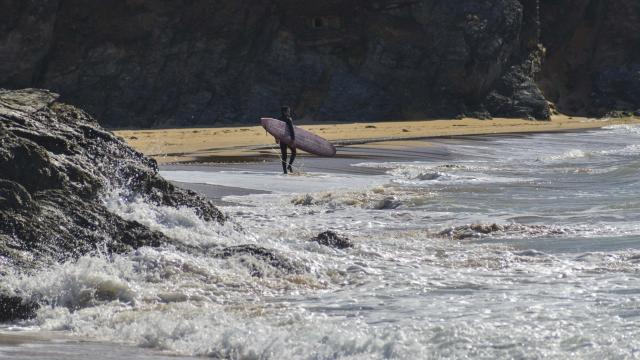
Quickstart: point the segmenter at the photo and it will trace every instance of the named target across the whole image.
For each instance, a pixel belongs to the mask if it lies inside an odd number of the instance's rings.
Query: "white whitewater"
[[[46,297],[53,305],[40,310],[36,319],[12,325],[12,332],[63,334],[66,338],[92,340],[82,349],[102,349],[119,344],[156,349],[168,355],[203,356],[226,359],[416,359],[439,358],[635,358],[640,354],[640,128],[633,126],[614,126],[599,131],[490,138],[450,146],[452,161],[361,162],[354,167],[384,169],[385,175],[311,173],[286,178],[274,172],[246,171],[166,171],[161,174],[170,180],[248,188],[272,193],[225,197],[232,205],[221,208],[234,220],[224,227],[204,223],[189,210],[152,206],[140,200],[127,203],[114,194],[104,197],[110,208],[128,219],[135,219],[186,244],[203,246],[253,244],[271,248],[307,268],[303,274],[286,274],[248,255],[224,260],[171,248],[144,248],[128,255],[84,257],[73,263],[61,264],[31,276],[7,276],[11,287]],[[307,241],[328,228],[347,236],[356,244],[352,249],[336,250]],[[12,346],[0,346],[0,356],[17,350]],[[251,268],[259,267],[264,277],[251,276]],[[153,356],[130,351],[129,358]],[[483,225],[493,231],[481,231],[472,224]],[[54,344],[40,345],[54,354]]]

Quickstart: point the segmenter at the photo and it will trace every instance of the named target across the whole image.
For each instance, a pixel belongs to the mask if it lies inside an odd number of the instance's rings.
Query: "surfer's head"
[[[282,115],[285,116],[289,116],[291,115],[291,111],[290,107],[286,106],[282,106],[281,109]]]

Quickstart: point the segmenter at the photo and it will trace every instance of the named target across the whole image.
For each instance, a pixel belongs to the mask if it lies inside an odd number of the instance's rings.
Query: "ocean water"
[[[188,245],[203,247],[254,244],[274,249],[304,270],[289,274],[249,255],[220,259],[177,247],[143,248],[129,255],[84,257],[75,262],[58,265],[31,276],[15,274],[2,279],[11,287],[48,299],[53,305],[41,308],[36,319],[4,326],[0,334],[55,334],[69,341],[91,341],[79,346],[86,351],[107,348],[150,349],[151,353],[128,350],[126,358],[152,358],[160,355],[201,356],[225,359],[383,359],[484,358],[616,359],[640,357],[640,127],[621,125],[585,132],[465,138],[439,141],[438,145],[447,157],[408,157],[354,159],[341,171],[307,171],[288,177],[277,174],[278,163],[271,164],[272,169],[186,169],[162,171],[162,176],[175,181],[237,187],[256,190],[256,194],[226,196],[222,208],[233,220],[225,226],[202,223],[191,210],[152,206],[141,199],[127,203],[115,192],[105,195],[104,202],[121,216],[142,222]],[[325,229],[350,237],[355,247],[344,250],[332,249],[307,240]],[[59,350],[55,341],[38,344],[43,359]],[[25,353],[18,345],[0,345],[0,357]]]

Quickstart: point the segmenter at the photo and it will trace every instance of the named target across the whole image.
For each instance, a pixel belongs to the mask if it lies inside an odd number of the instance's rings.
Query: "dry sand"
[[[412,140],[424,138],[471,135],[564,131],[596,128],[616,124],[640,124],[640,118],[594,119],[559,115],[553,117],[551,121],[535,121],[520,119],[503,119],[481,120],[474,119],[378,122],[366,123],[310,124],[298,125],[329,140],[338,145],[353,146],[366,143],[370,147],[390,148],[410,145]],[[116,135],[123,137],[130,145],[161,163],[202,162],[233,162],[252,161],[279,152],[272,136],[266,133],[261,126],[241,126],[235,127],[166,129],[152,130],[131,130],[115,131]]]

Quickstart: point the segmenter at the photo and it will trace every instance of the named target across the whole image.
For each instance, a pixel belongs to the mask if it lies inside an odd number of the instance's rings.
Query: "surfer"
[[[291,143],[289,146],[282,141],[279,142],[280,146],[281,154],[281,160],[284,174],[287,174],[287,169],[289,172],[293,172],[292,165],[296,157],[295,134],[291,112],[291,109],[287,106],[281,107],[282,116],[281,121],[285,122],[287,126],[291,139]],[[291,151],[291,156],[289,161],[287,164],[287,146]]]

